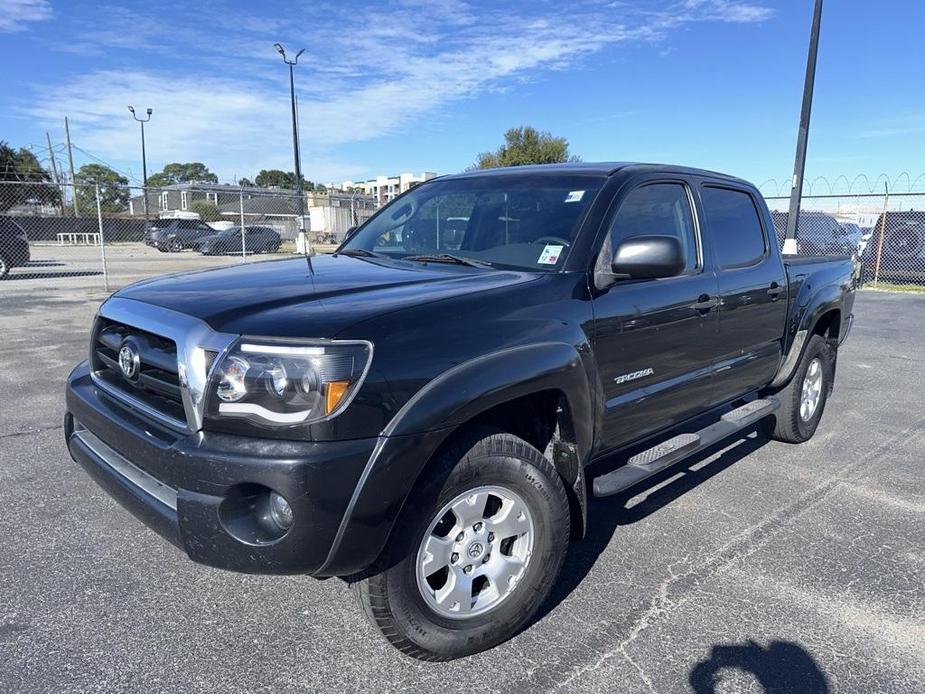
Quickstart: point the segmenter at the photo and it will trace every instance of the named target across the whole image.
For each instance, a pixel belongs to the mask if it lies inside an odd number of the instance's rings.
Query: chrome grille
[[[186,421],[179,379],[176,343],[172,340],[131,326],[101,317],[96,327],[92,355],[92,366],[97,380],[115,395],[122,395],[143,405],[146,412],[163,414],[169,423],[180,428],[185,427]],[[129,342],[138,353],[138,368],[131,378],[127,377],[120,365],[120,350]]]

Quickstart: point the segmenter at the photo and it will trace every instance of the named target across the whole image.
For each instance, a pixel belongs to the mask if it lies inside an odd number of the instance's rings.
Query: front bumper
[[[30,247],[27,239],[18,238],[14,238],[4,250],[8,261],[11,267],[22,267],[28,265],[31,259]]]
[[[317,573],[324,565],[355,490],[377,443],[377,438],[326,442],[309,442],[262,439],[203,432],[184,435],[164,429],[110,399],[92,383],[88,363],[80,364],[67,379],[65,434],[70,454],[107,492],[138,518],[189,555],[194,561],[228,570],[272,574]],[[285,496],[293,510],[293,525],[283,536],[269,540],[249,535],[239,519],[247,513],[254,490],[273,490]]]

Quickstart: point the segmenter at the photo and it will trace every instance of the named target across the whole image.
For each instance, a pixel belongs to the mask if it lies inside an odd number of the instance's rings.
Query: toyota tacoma
[[[240,572],[342,577],[353,584],[361,606],[388,640],[407,655],[441,661],[471,654],[504,641],[531,623],[556,581],[568,546],[586,530],[588,497],[614,495],[727,438],[760,428],[777,440],[799,444],[814,435],[834,383],[837,353],[851,326],[857,268],[849,258],[782,258],[769,212],[754,185],[726,175],[675,166],[585,163],[478,171],[430,180],[397,198],[354,231],[333,255],[286,259],[145,280],[120,290],[101,306],[92,328],[88,358],[67,379],[66,441],[73,458],[127,509],[198,563]]]

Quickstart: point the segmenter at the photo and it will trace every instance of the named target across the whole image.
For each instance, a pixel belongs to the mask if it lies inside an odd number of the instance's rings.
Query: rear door
[[[699,190],[704,220],[709,229],[714,264],[716,268],[720,300],[719,317],[720,348],[716,353],[716,402],[732,399],[769,383],[780,365],[787,313],[787,290],[786,273],[780,254],[772,244],[777,242],[774,230],[753,190],[722,182],[703,182]]]
[[[646,280],[619,281],[594,299],[594,351],[602,382],[605,402],[601,434],[602,449],[614,448],[684,420],[703,409],[712,398],[711,366],[717,350],[718,330],[714,303],[718,301],[716,279],[708,256],[704,254],[691,186],[684,178],[645,180],[618,198],[600,260],[609,264],[615,244],[630,237],[648,235],[674,235],[681,241],[687,260],[684,270],[675,277]]]

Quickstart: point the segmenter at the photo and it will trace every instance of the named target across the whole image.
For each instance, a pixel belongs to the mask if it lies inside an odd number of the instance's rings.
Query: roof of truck
[[[684,166],[637,162],[572,162],[568,163],[519,166],[472,170],[440,177],[442,179],[508,175],[516,173],[549,174],[557,173],[564,174],[608,176],[629,168],[637,169],[641,172],[654,172],[675,173],[724,179],[731,182],[748,183],[742,179],[718,172]]]

